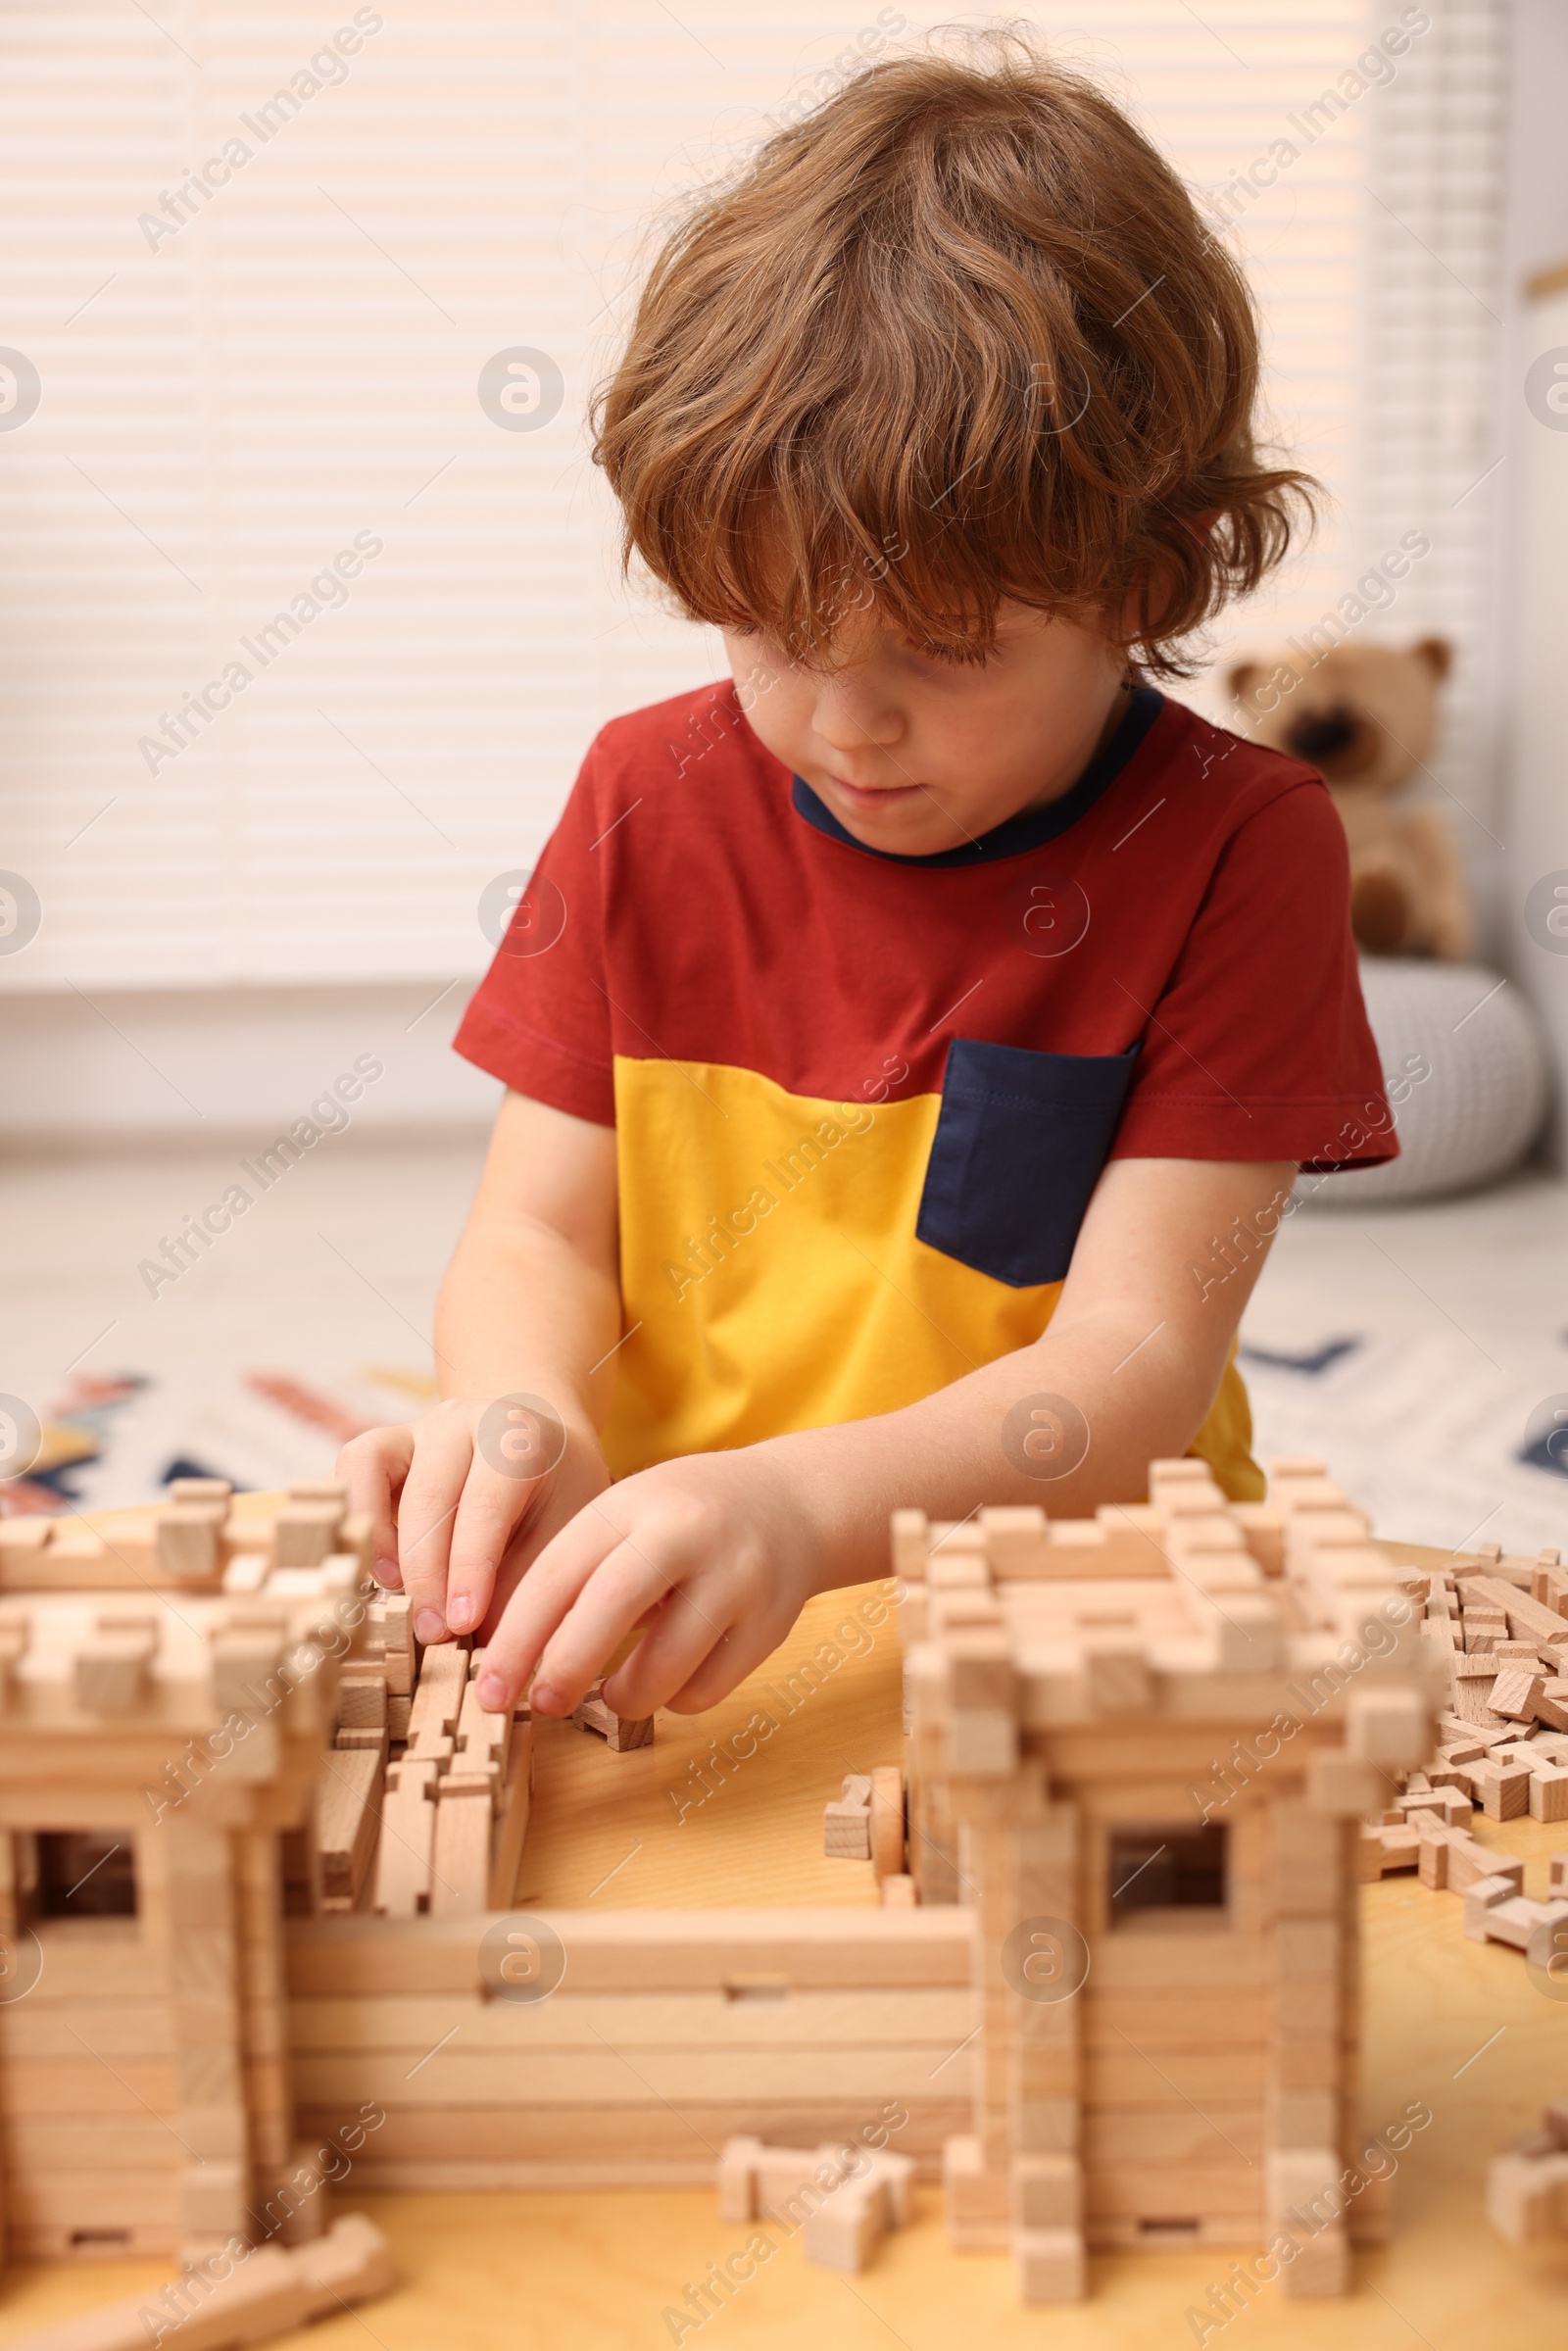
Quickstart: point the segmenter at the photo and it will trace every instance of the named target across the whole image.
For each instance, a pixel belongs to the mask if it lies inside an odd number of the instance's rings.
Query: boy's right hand
[[[549,1540],[612,1482],[592,1431],[565,1426],[549,1407],[536,1411],[521,1397],[493,1402],[448,1398],[419,1423],[371,1430],[351,1441],[338,1455],[337,1475],[347,1485],[350,1511],[370,1515],[373,1524],[372,1566],[378,1584],[408,1594],[415,1637],[423,1644],[472,1631],[498,1616],[526,1567]]]

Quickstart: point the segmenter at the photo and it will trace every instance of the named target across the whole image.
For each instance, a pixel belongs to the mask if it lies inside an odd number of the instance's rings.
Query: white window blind
[[[37,892],[37,936],[0,960],[0,987],[67,990],[463,977],[488,958],[475,908],[492,877],[532,862],[595,728],[609,715],[720,673],[716,643],[617,583],[607,501],[585,455],[585,396],[612,350],[655,205],[715,170],[879,42],[904,12],[804,1],[787,9],[651,0],[467,0],[369,8],[152,0],[14,0],[0,15],[0,171],[7,220],[1,274],[0,453],[5,590],[1,862]],[[1312,621],[1349,587],[1381,531],[1421,524],[1430,482],[1394,476],[1395,408],[1412,395],[1423,334],[1441,332],[1476,384],[1484,326],[1444,290],[1441,108],[1406,103],[1443,32],[1419,31],[1380,86],[1355,62],[1401,12],[1361,0],[1206,0],[1201,15],[1173,0],[1028,11],[1068,55],[1105,74],[1239,240],[1265,314],[1277,433],[1342,503],[1275,594],[1229,633],[1270,639]],[[1441,257],[1406,278],[1366,181],[1378,167],[1420,195],[1416,234]],[[1467,189],[1494,171],[1495,130],[1477,116],[1465,144]],[[1380,337],[1397,279],[1401,358]],[[1464,1],[1484,49],[1494,10]],[[1471,558],[1445,555],[1449,591]]]

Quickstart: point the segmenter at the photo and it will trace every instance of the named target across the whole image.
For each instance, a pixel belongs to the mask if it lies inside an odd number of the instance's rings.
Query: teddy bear
[[[1302,671],[1301,652],[1237,661],[1226,679],[1247,719],[1240,731],[1316,768],[1324,777],[1346,829],[1350,856],[1352,930],[1359,946],[1373,955],[1423,955],[1459,963],[1471,959],[1476,940],[1469,896],[1457,850],[1441,811],[1427,805],[1401,805],[1406,785],[1424,767],[1436,734],[1438,691],[1451,664],[1451,648],[1442,637],[1426,637],[1409,647],[1339,643]]]

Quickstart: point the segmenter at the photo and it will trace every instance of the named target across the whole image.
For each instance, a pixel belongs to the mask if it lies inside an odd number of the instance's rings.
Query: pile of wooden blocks
[[[61,1586],[51,1543],[11,1546],[0,1607],[0,1933],[19,1967],[33,1953],[37,1985],[16,1981],[0,2056],[9,2245],[20,2254],[54,2258],[102,2236],[130,2254],[218,2251],[298,2168],[289,2087],[282,1935],[284,1911],[309,1908],[315,1872],[312,1820],[343,1682],[368,1654],[364,1559],[341,1500],[311,1495],[240,1530],[225,1491],[175,1502],[158,1529],[201,1529],[201,1575],[173,1588],[123,1583],[124,1557],[107,1548],[86,1590]],[[102,2020],[120,2036],[113,2062],[92,2055]]]
[[[1567,2097],[1548,2104],[1544,2111],[1541,2129],[1522,2135],[1494,2159],[1488,2171],[1487,2213],[1494,2228],[1510,2242],[1521,2244],[1568,2236],[1568,2101]]]
[[[720,2220],[742,2225],[766,2217],[780,2222],[792,2231],[799,2229],[806,2259],[845,2275],[863,2271],[887,2230],[907,2225],[910,2214],[910,2183],[915,2168],[912,2159],[864,2146],[828,2143],[811,2150],[770,2147],[755,2136],[733,2136],[723,2144],[716,2173]]]
[[[843,1780],[841,1797],[825,1804],[823,1820],[823,1852],[826,1857],[871,1861],[884,1905],[890,1907],[913,1905],[917,1889],[906,1869],[906,1812],[904,1774],[897,1765],[878,1767],[868,1774],[847,1774]]]
[[[1359,1852],[1363,1880],[1414,1868],[1425,1885],[1464,1896],[1466,1935],[1512,1944],[1531,1958],[1553,1947],[1552,1931],[1568,1914],[1568,1887],[1544,1904],[1523,1896],[1523,1863],[1478,1841],[1469,1831],[1475,1810],[1496,1823],[1526,1816],[1544,1823],[1568,1822],[1568,1577],[1556,1549],[1543,1550],[1534,1561],[1504,1558],[1494,1543],[1470,1558],[1455,1558],[1437,1571],[1406,1576],[1402,1589],[1422,1610],[1421,1632],[1445,1671],[1447,1697],[1438,1717],[1436,1753],[1423,1768],[1397,1779],[1391,1798],[1363,1823]]]

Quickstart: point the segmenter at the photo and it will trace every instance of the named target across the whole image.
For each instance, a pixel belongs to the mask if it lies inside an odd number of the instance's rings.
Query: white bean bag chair
[[[1530,1006],[1516,985],[1484,968],[1393,957],[1362,956],[1361,984],[1396,1128],[1401,1156],[1382,1167],[1298,1180],[1301,1204],[1337,1208],[1435,1199],[1496,1181],[1519,1165],[1539,1135],[1545,1115],[1549,1090],[1547,1055]]]

